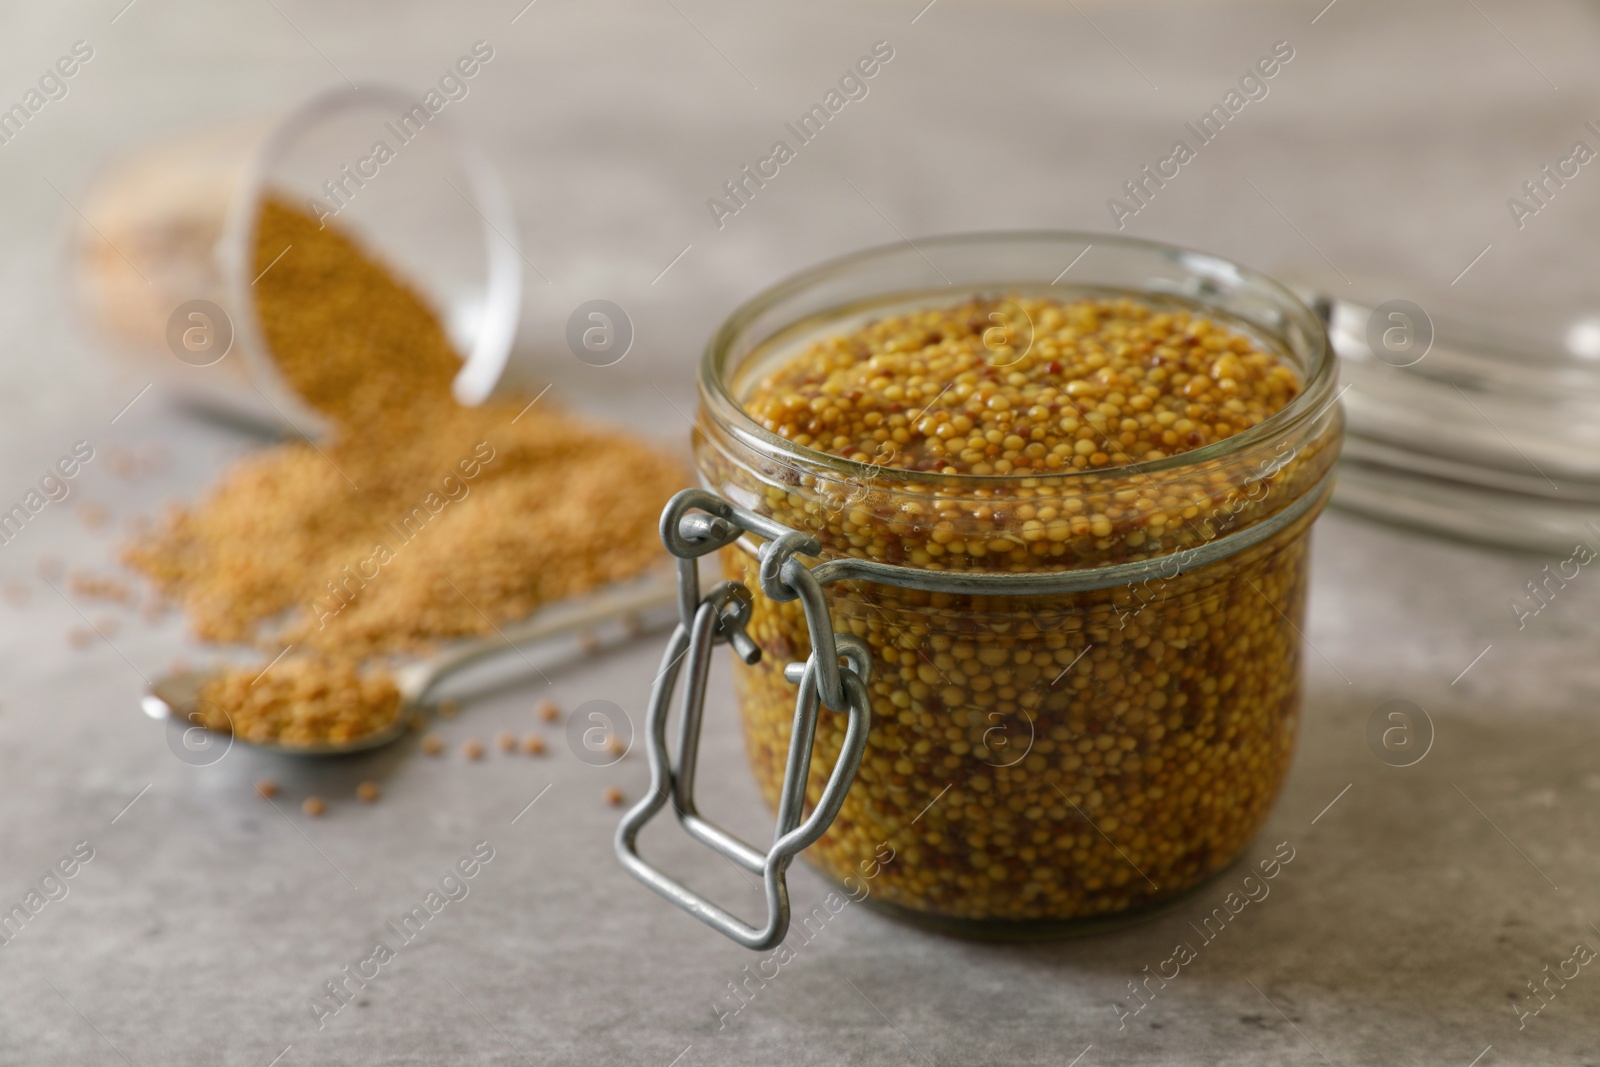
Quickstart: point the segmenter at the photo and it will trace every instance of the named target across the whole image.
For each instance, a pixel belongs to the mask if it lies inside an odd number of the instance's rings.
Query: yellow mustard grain
[[[850,876],[887,841],[896,851],[874,884],[874,899],[923,915],[962,920],[1080,920],[1124,914],[1182,891],[1229,864],[1259,830],[1290,763],[1298,719],[1300,635],[1306,576],[1305,538],[1314,510],[1263,542],[1223,560],[1144,585],[1045,597],[954,595],[848,582],[828,589],[834,628],[864,638],[873,654],[873,723],[858,776],[831,830],[804,855],[838,879]],[[847,555],[925,569],[1025,572],[1093,567],[1168,554],[1257,521],[1315,485],[1334,456],[1326,435],[1289,452],[1253,486],[1219,461],[1152,478],[1125,469],[1203,448],[1266,421],[1300,392],[1298,375],[1274,352],[1240,331],[1191,310],[1126,299],[1048,300],[1014,296],[894,315],[817,341],[757,382],[742,402],[768,430],[811,449],[871,466],[859,485],[782,475],[771,480],[703,445],[700,462],[713,483],[758,501],[759,511],[819,537],[825,556]],[[810,653],[803,607],[756,596],[748,631],[765,652],[757,666],[735,665],[748,752],[766,800],[775,804],[784,772],[795,694],[781,669]],[[843,743],[844,715],[821,712],[808,794],[814,804]],[[725,574],[758,588],[757,562],[745,547],[724,550]],[[1026,329],[991,332],[998,307],[1025,312]],[[1001,478],[930,483],[895,477],[898,471]]]

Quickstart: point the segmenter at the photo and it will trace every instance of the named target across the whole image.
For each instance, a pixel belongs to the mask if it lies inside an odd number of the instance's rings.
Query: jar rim
[[[699,367],[700,400],[728,430],[748,443],[819,469],[842,481],[859,481],[888,476],[907,484],[992,489],[1024,482],[1041,485],[1070,485],[1077,479],[1125,475],[1138,477],[1171,472],[1248,451],[1260,443],[1280,438],[1320,416],[1332,403],[1337,367],[1324,323],[1292,290],[1267,275],[1213,254],[1146,239],[1088,231],[1042,230],[968,231],[877,245],[825,261],[781,279],[740,304],[709,339]],[[860,462],[801,445],[762,426],[730,391],[727,378],[729,355],[748,327],[768,310],[847,270],[902,252],[908,244],[921,255],[925,248],[956,248],[990,242],[1044,242],[1112,246],[1181,264],[1200,278],[1229,277],[1270,297],[1277,312],[1298,324],[1313,346],[1302,389],[1290,402],[1255,426],[1194,449],[1158,459],[1110,467],[983,474],[919,471]],[[970,293],[983,283],[959,286],[958,291]],[[1140,296],[1138,289],[1125,289],[1129,296]]]

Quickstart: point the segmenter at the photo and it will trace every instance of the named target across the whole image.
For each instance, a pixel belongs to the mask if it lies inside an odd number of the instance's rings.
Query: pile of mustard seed
[[[355,427],[393,412],[432,409],[445,400],[461,363],[438,318],[415,291],[336,226],[327,226],[277,196],[263,200],[255,237],[253,272],[262,332],[281,375],[302,399],[344,427]]]
[[[259,320],[283,379],[335,424],[331,437],[318,443],[291,441],[250,456],[229,469],[198,503],[179,506],[123,548],[123,560],[153,582],[161,596],[182,608],[200,639],[292,652],[251,686],[266,665],[231,672],[206,695],[243,735],[309,743],[348,739],[393,719],[392,684],[375,671],[390,654],[424,652],[440,640],[489,633],[551,601],[584,595],[598,586],[635,577],[659,556],[656,520],[666,500],[687,481],[682,465],[655,445],[557,411],[552,401],[512,397],[469,408],[455,403],[449,388],[460,363],[432,309],[399,276],[332,224],[326,227],[279,199],[264,202],[255,244]]]
[[[229,669],[203,686],[197,708],[201,724],[211,730],[231,733],[249,742],[307,745],[348,741],[391,726],[400,708],[400,694],[392,678],[383,672],[361,672],[350,662],[330,662],[309,658],[287,659],[268,671]]]

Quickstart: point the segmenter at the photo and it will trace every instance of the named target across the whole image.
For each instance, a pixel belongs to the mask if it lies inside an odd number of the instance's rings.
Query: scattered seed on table
[[[459,714],[460,708],[459,702],[453,701],[444,701],[438,707],[438,712],[441,717],[449,719],[455,717]]]
[[[94,600],[117,603],[130,606],[135,602],[136,596],[132,588],[120,580],[83,571],[68,572],[66,577],[69,591],[73,596],[88,600]]]
[[[115,476],[123,480],[131,480],[135,475],[136,459],[132,453],[125,449],[119,447],[109,450],[107,462],[110,469]]]
[[[313,795],[308,797],[303,801],[302,808],[305,815],[312,817],[319,817],[325,812],[326,808],[325,802],[318,796]]]
[[[85,627],[72,627],[68,633],[68,642],[74,649],[81,650],[88,648],[96,636],[93,630]]]
[[[615,757],[620,758],[626,754],[627,748],[620,739],[614,736],[606,743],[606,749],[608,753]]]
[[[549,699],[543,699],[536,704],[535,713],[546,722],[556,722],[560,717],[560,709],[554,701]]]
[[[462,754],[469,760],[480,760],[484,754],[484,747],[477,739],[469,739],[462,746]]]
[[[380,797],[380,789],[376,782],[367,780],[359,783],[356,790],[356,795],[361,801],[369,803],[375,802]]]
[[[257,782],[255,787],[258,794],[264,798],[270,798],[276,795],[279,791],[279,787],[277,783],[270,779],[262,779]]]
[[[580,649],[585,655],[593,655],[599,652],[602,647],[601,640],[594,631],[585,629],[579,632],[577,639]]]
[[[422,741],[422,747],[425,753],[431,756],[439,756],[443,751],[444,746],[442,740],[435,734],[430,733],[425,736]]]
[[[108,523],[110,517],[108,510],[104,506],[92,501],[86,501],[79,505],[77,513],[84,526],[90,530],[96,532],[103,530]]]
[[[624,800],[624,796],[622,792],[618,787],[613,786],[607,788],[604,794],[604,798],[607,804],[614,806],[620,806]]]
[[[516,747],[516,737],[509,731],[503,731],[498,732],[495,741],[496,745],[500,750],[508,752],[513,751]]]
[[[546,750],[545,740],[539,735],[530,733],[524,737],[522,744],[523,750],[527,755],[542,755]]]

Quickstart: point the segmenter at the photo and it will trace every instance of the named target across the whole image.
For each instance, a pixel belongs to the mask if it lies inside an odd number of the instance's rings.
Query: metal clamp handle
[[[836,817],[864,754],[871,717],[869,697],[870,657],[866,644],[854,635],[834,633],[821,586],[796,555],[818,552],[815,539],[738,507],[709,491],[686,490],[676,495],[663,512],[661,529],[664,545],[678,558],[680,620],[669,642],[650,699],[644,736],[651,770],[651,792],[625,815],[614,838],[615,851],[624,868],[657,893],[745,947],[761,951],[781,943],[791,920],[785,873],[794,856],[821,837]],[[699,815],[692,795],[712,648],[727,642],[746,663],[758,663],[761,650],[744,631],[752,603],[750,590],[741,582],[722,582],[701,599],[697,558],[733,543],[746,532],[760,536],[760,586],[773,601],[801,600],[813,649],[806,662],[787,665],[784,675],[798,685],[793,726],[771,847],[763,853]],[[752,926],[651,866],[638,854],[637,833],[671,800],[681,826],[692,836],[747,871],[762,876],[768,915],[763,926]],[[817,720],[822,705],[849,715],[840,755],[812,813],[802,820]],[[679,725],[678,764],[674,769],[666,738],[670,705],[685,663],[688,671]]]

